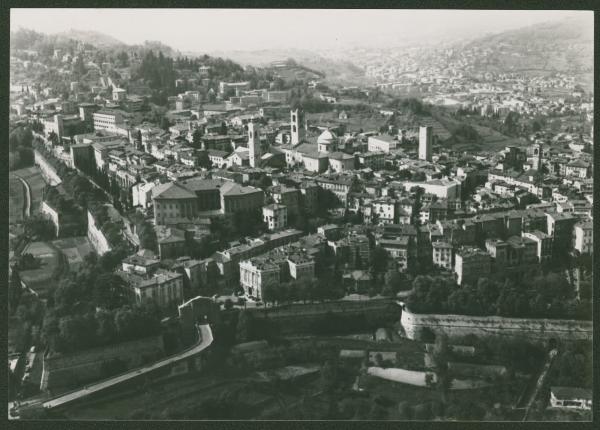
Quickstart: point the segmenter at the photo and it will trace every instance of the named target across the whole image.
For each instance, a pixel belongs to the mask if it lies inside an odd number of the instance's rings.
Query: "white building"
[[[274,231],[282,229],[287,226],[288,211],[286,205],[276,204],[269,204],[271,205],[264,206],[262,210],[263,214],[263,221],[267,224],[270,231]]]
[[[355,164],[355,158],[351,155],[341,152],[334,152],[328,154],[329,166],[329,170],[333,172],[342,172],[352,170],[354,170]]]
[[[550,392],[550,403],[552,407],[559,408],[580,409],[591,410],[592,406],[592,391],[588,389],[576,387],[551,387]]]
[[[421,126],[419,130],[419,144],[418,155],[421,160],[431,161],[432,154],[433,128],[430,126]]]
[[[587,221],[575,224],[573,231],[573,248],[581,254],[593,254],[593,225],[592,221]]]
[[[409,181],[403,182],[404,189],[408,191],[414,187],[420,187],[424,189],[425,193],[436,195],[439,199],[446,199],[451,200],[460,199],[461,195],[461,182],[451,179],[434,179],[434,180],[423,182],[415,182]]]
[[[112,97],[113,101],[119,102],[120,101],[124,101],[126,98],[127,93],[125,89],[119,88],[114,88],[112,92]]]
[[[441,241],[437,241],[432,244],[433,251],[432,256],[433,260],[433,264],[438,267],[448,270],[452,270],[453,265],[452,262],[452,245],[446,242]]]
[[[94,130],[103,130],[115,133],[118,133],[124,122],[121,114],[117,112],[105,111],[100,111],[93,114],[93,118]]]
[[[326,130],[321,133],[317,139],[317,143],[318,151],[325,153],[334,152],[337,150],[337,146],[338,138],[335,133],[330,130]]]
[[[280,268],[278,264],[267,259],[258,257],[251,260],[244,260],[239,263],[240,271],[240,283],[247,295],[262,299],[262,291],[265,286],[270,285],[277,286],[280,281]]]
[[[132,188],[132,202],[133,206],[140,206],[144,208],[149,208],[152,204],[152,189],[157,185],[153,182],[149,182],[147,183],[141,183],[135,184]]]
[[[61,114],[55,114],[50,118],[46,118],[42,119],[45,134],[48,136],[53,132],[60,138],[62,137],[64,130],[64,123],[63,118]]]
[[[397,148],[398,142],[394,136],[386,135],[369,136],[367,144],[369,152],[379,152],[388,153],[392,150]]]

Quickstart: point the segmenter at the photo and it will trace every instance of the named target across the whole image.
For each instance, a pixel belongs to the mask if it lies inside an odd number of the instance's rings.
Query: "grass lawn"
[[[85,257],[91,253],[94,252],[92,246],[87,237],[83,236],[81,237],[71,237],[53,241],[52,244],[65,255],[70,271],[74,272],[78,271]]]
[[[53,283],[52,277],[60,270],[62,261],[60,253],[53,247],[47,243],[43,242],[31,242],[24,248],[23,253],[31,253],[40,263],[40,267],[30,270],[20,272],[21,281],[38,293],[42,293],[48,289]]]

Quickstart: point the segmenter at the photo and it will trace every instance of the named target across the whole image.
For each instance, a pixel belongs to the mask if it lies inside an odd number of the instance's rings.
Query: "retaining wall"
[[[474,335],[484,337],[494,336],[526,339],[530,341],[545,342],[551,339],[567,341],[572,340],[591,340],[593,335],[593,326],[591,321],[568,320],[558,319],[543,319],[509,318],[494,316],[471,316],[447,314],[417,314],[403,309],[401,317],[401,324],[407,338],[417,340],[423,340],[423,335],[427,328],[436,335],[445,334],[450,338],[462,337],[468,335]]]
[[[133,341],[121,343],[104,347],[91,349],[75,353],[59,354],[44,357],[43,373],[40,389],[45,390],[59,390],[71,388],[106,377],[103,373],[103,364],[117,359],[128,369],[140,366],[145,362],[151,362],[161,357],[164,353],[162,335]]]
[[[258,308],[248,309],[254,317],[271,319],[279,324],[281,331],[285,334],[310,331],[312,324],[329,314],[340,316],[357,316],[364,315],[370,318],[378,317],[376,319],[379,323],[383,324],[397,320],[400,310],[399,306],[391,299],[373,299],[375,300],[354,301],[342,300],[310,304],[294,304],[286,306],[281,306],[273,308]]]
[[[34,157],[35,165],[39,166],[40,169],[45,180],[49,185],[54,186],[61,184],[62,182],[55,169],[38,150],[34,150]]]

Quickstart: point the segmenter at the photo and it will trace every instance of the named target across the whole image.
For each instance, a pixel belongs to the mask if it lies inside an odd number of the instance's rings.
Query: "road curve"
[[[208,324],[197,325],[200,341],[192,347],[173,356],[160,360],[156,362],[127,372],[105,380],[88,385],[82,388],[59,396],[43,402],[43,407],[49,409],[64,405],[68,403],[110,387],[128,380],[190,357],[202,351],[212,344],[213,340],[212,330]]]
[[[25,188],[25,199],[24,214],[25,218],[27,218],[31,216],[31,210],[32,194],[31,189],[29,185],[26,180],[19,176],[15,174],[14,176],[18,179],[19,179]]]

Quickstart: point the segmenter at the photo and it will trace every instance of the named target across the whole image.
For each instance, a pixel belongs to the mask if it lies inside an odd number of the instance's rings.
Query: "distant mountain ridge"
[[[115,49],[136,49],[141,51],[148,50],[161,51],[163,55],[175,58],[181,55],[179,51],[159,41],[145,41],[141,44],[130,45],[125,43],[114,37],[101,32],[73,29],[64,32],[52,34],[41,33],[30,29],[22,28],[16,31],[11,31],[10,38],[10,44],[12,48],[31,49],[33,44],[49,45],[68,45],[74,41],[91,45],[100,50]]]
[[[537,71],[583,73],[593,73],[594,35],[593,22],[575,17],[563,19],[565,20],[542,23],[494,34],[483,36],[458,45],[459,48],[475,48],[491,50],[493,61],[484,62],[481,67],[492,72],[496,69],[506,71]]]
[[[127,44],[111,36],[101,32],[93,31],[71,29],[68,31],[55,34],[59,38],[65,38],[79,41],[93,45],[99,48],[126,47]]]

